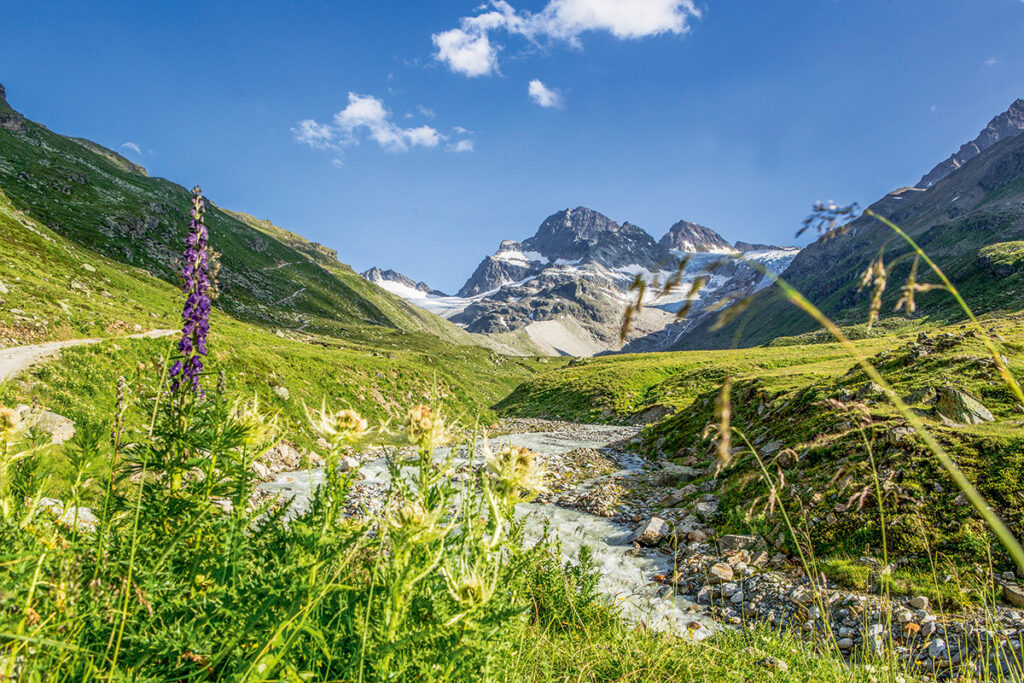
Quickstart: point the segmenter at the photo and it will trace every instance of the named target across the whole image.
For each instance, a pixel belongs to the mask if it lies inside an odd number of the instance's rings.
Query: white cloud
[[[335,136],[333,131],[329,125],[317,123],[315,120],[308,119],[300,121],[296,127],[290,129],[297,141],[318,149],[323,149],[331,147]]]
[[[437,49],[436,58],[446,63],[451,70],[472,77],[486,75],[496,70],[497,62],[497,51],[490,43],[487,33],[481,30],[468,31],[456,28],[432,36],[433,43]]]
[[[121,148],[126,149],[133,151],[137,155],[142,155],[142,151],[139,145],[134,142],[129,141],[120,145]]]
[[[453,71],[469,76],[482,76],[497,72],[499,48],[492,43],[491,31],[502,30],[511,35],[521,36],[532,42],[547,40],[564,41],[576,47],[581,47],[580,35],[588,31],[605,31],[620,39],[636,39],[668,33],[680,35],[690,32],[690,20],[702,16],[693,0],[552,0],[538,13],[517,10],[504,0],[491,0],[490,5],[478,8],[479,14],[461,19],[460,26],[431,36],[437,51],[434,56]]]
[[[464,139],[448,145],[447,150],[460,153],[465,152],[472,152],[476,149],[473,140]]]
[[[538,79],[532,79],[528,86],[528,93],[531,100],[542,107],[547,108],[558,108],[562,106],[562,97],[559,91],[548,88],[543,82]]]
[[[1000,60],[993,56],[986,59],[983,63],[984,66],[993,66],[999,64]]]
[[[312,119],[301,120],[291,131],[297,141],[318,149],[338,149],[358,144],[363,138],[372,140],[388,151],[406,151],[411,147],[435,148],[446,138],[435,129],[427,125],[411,128],[403,128],[393,122],[391,114],[380,99],[373,96],[349,92],[347,106],[334,115],[332,123],[320,123]]]
[[[436,118],[436,113],[433,109],[426,107],[422,105],[418,105],[417,109],[419,113],[427,118],[432,119]]]

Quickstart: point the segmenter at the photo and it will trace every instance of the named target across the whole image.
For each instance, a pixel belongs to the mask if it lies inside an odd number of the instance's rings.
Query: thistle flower
[[[425,542],[444,536],[445,530],[437,527],[437,513],[426,509],[421,502],[410,501],[392,510],[388,516],[388,525],[393,534],[407,540],[415,540]]]
[[[197,185],[193,190],[190,229],[184,253],[184,265],[181,272],[184,279],[183,289],[186,299],[182,314],[182,337],[177,347],[183,356],[170,367],[171,389],[176,392],[182,385],[201,395],[200,377],[203,370],[203,356],[207,355],[206,341],[209,331],[209,320],[211,304],[210,254],[207,229],[204,223],[205,203],[200,189]]]
[[[442,417],[426,405],[418,405],[409,410],[404,424],[408,441],[423,451],[431,451],[443,443],[447,436],[445,425]]]
[[[336,447],[343,445],[349,445],[358,440],[368,430],[368,422],[356,411],[347,409],[332,413],[326,409],[325,400],[319,410],[311,414],[307,407],[306,414],[312,429],[319,435]]]
[[[232,418],[245,428],[246,434],[244,440],[246,446],[255,450],[260,451],[270,448],[277,439],[279,431],[277,414],[268,417],[261,411],[258,397],[254,396],[252,402],[237,400],[232,407],[231,412]]]
[[[0,407],[0,437],[7,437],[18,429],[22,422],[21,414],[16,410],[4,407]]]
[[[497,480],[496,489],[513,503],[527,501],[545,490],[544,478],[545,474],[542,463],[537,459],[537,454],[524,447],[507,445],[494,454],[485,440],[484,453],[487,469]]]
[[[449,593],[462,609],[468,611],[486,604],[492,598],[495,588],[495,582],[492,577],[491,581],[475,566],[471,568],[462,563],[457,577],[445,568],[443,572]],[[459,615],[454,621],[463,615]]]

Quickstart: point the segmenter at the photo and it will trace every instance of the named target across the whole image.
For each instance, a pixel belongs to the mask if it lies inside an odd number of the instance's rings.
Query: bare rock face
[[[21,114],[13,110],[6,101],[6,92],[4,86],[0,83],[0,128],[2,128],[19,134],[24,132],[24,127],[25,119]]]
[[[729,252],[733,250],[732,245],[716,232],[708,228],[692,222],[681,220],[672,226],[666,235],[661,238],[659,245],[666,249],[687,252]]]
[[[948,159],[940,163],[920,180],[916,187],[922,189],[927,189],[993,145],[1004,139],[1024,133],[1024,99],[1017,99],[1007,111],[992,119],[973,141],[966,143]]]
[[[962,424],[978,424],[995,420],[992,413],[979,401],[962,390],[947,385],[941,387],[937,390],[936,411],[942,416],[955,423]]]

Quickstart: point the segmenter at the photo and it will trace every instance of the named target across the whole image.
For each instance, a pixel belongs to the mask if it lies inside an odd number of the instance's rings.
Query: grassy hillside
[[[65,350],[58,358],[0,387],[0,404],[35,403],[75,420],[79,428],[106,423],[113,412],[117,377],[127,377],[130,390],[142,396],[159,372],[159,358],[170,353],[175,338],[130,340],[123,338],[136,332],[179,328],[182,302],[175,266],[187,228],[188,191],[167,181],[147,177],[142,169],[99,145],[53,134],[44,127],[20,118],[0,101],[0,265],[0,347],[83,337],[111,338],[102,344]],[[301,404],[318,404],[325,398],[379,419],[394,418],[411,404],[441,400],[452,415],[466,422],[491,419],[490,407],[521,381],[550,366],[547,360],[504,357],[476,343],[478,339],[439,317],[416,308],[367,281],[338,261],[333,251],[254,217],[211,207],[208,216],[212,247],[221,254],[220,293],[213,316],[209,383],[224,369],[231,395],[259,395],[282,419],[298,445],[314,448]]]
[[[978,312],[1014,311],[1024,307],[1024,261],[1019,246],[1024,234],[1024,134],[997,143],[927,190],[907,188],[890,193],[869,208],[903,228],[949,276]],[[919,310],[912,315],[894,310],[915,258],[909,246],[887,226],[868,215],[851,222],[848,231],[820,239],[801,252],[782,277],[833,319],[846,324],[866,321],[872,292],[858,292],[861,275],[872,261],[882,254],[888,270],[888,285],[881,307],[882,316],[945,323],[963,319],[963,311],[941,290],[919,294]],[[776,337],[796,335],[815,330],[817,324],[786,301],[776,286],[757,293],[744,313],[722,330],[711,329],[715,319],[704,320],[686,335],[679,348],[694,349],[761,345]],[[918,282],[937,283],[938,278],[922,265],[918,274]]]
[[[142,330],[179,328],[182,296],[176,287],[141,270],[81,248],[13,207],[0,191],[0,240],[13,248],[0,254],[0,346],[79,337],[112,337],[111,342],[65,350],[56,361],[40,367],[0,389],[0,404],[35,401],[84,425],[105,422],[113,411],[115,382],[120,375],[140,380],[156,372],[155,359],[170,352],[176,338],[131,340],[121,338]],[[502,356],[479,346],[456,346],[431,333],[353,322],[334,325],[335,336],[285,330],[238,319],[215,310],[210,343],[212,373],[224,368],[232,393],[258,394],[283,413],[289,427],[303,445],[310,445],[300,402],[318,404],[323,398],[347,404],[377,418],[395,417],[398,405],[431,400],[436,394],[467,420],[489,419],[491,406],[524,379],[563,361]],[[286,401],[273,392],[278,386],[287,389],[291,397]],[[35,267],[26,269],[24,254],[32,254]]]
[[[62,236],[77,246],[174,285],[177,281],[176,263],[188,227],[189,190],[166,180],[148,177],[144,170],[119,155],[89,141],[61,136],[15,113],[4,100],[0,103],[0,187],[10,201],[5,220],[11,221],[11,211],[19,211]],[[213,247],[220,253],[220,297],[216,305],[236,318],[269,326],[338,336],[349,334],[353,325],[375,325],[410,331],[423,331],[460,344],[472,344],[479,340],[446,321],[416,308],[369,282],[337,260],[336,252],[251,216],[228,211],[211,204],[206,215]],[[27,262],[32,252],[20,253]]]
[[[716,525],[722,533],[755,533],[795,551],[776,507],[785,504],[799,526],[798,532],[833,578],[863,590],[871,587],[872,568],[859,560],[865,555],[882,558],[882,531],[870,459],[874,457],[883,493],[888,550],[900,569],[892,577],[902,591],[926,593],[954,603],[977,598],[935,579],[928,556],[942,568],[972,566],[992,548],[997,566],[1009,568],[994,539],[934,457],[852,359],[834,344],[818,343],[814,334],[769,347],[731,351],[687,352],[592,359],[541,374],[522,385],[499,406],[505,413],[551,417],[560,414],[582,419],[622,418],[645,406],[661,403],[680,409],[642,432],[644,451],[699,470],[687,495],[672,504],[686,511],[710,490],[720,497],[722,514]],[[963,326],[933,327],[923,334],[897,333],[855,342],[906,402],[925,418],[929,428],[1018,538],[1024,534],[1024,411],[1000,378],[980,338]],[[748,436],[774,479],[769,483],[738,437],[732,439],[736,461],[716,477],[714,433],[705,434],[707,425],[716,421],[715,404],[726,376],[735,378],[731,394],[732,424]],[[950,385],[978,399],[994,415],[994,421],[971,425],[950,423],[935,412],[935,389]],[[984,318],[1017,381],[1024,382],[1024,314]],[[776,487],[776,506],[770,506],[770,484]]]

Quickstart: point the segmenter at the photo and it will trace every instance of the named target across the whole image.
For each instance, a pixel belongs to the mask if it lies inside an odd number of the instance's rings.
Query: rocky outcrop
[[[704,226],[684,220],[680,220],[670,228],[668,232],[659,240],[659,245],[666,249],[685,252],[713,252],[726,253],[734,251],[732,245],[718,233]]]
[[[979,424],[992,421],[995,419],[992,413],[979,401],[965,392],[955,387],[947,385],[938,388],[935,409],[938,414],[956,424]]]
[[[25,119],[21,114],[11,108],[6,100],[6,92],[4,86],[0,83],[0,128],[5,129],[18,134],[23,134],[25,130]]]

